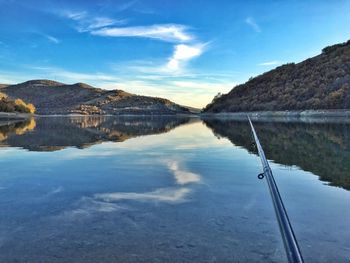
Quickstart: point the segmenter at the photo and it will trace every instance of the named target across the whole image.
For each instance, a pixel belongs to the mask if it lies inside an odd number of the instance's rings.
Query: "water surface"
[[[161,117],[145,118],[81,117],[46,117],[0,126],[0,258],[0,262],[263,262],[287,262],[266,182],[256,178],[261,169],[260,163],[251,144],[252,140],[247,121]],[[306,262],[350,262],[349,227],[350,213],[350,125],[338,123],[257,122],[255,126],[267,156],[271,161],[271,166]]]

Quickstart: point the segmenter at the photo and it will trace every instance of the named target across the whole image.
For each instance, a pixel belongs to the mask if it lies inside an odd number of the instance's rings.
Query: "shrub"
[[[1,97],[0,100],[0,112],[11,112],[30,113],[35,113],[35,107],[34,105],[29,103],[30,104],[25,103],[24,101],[20,99],[16,99],[15,101],[11,100],[6,97]]]

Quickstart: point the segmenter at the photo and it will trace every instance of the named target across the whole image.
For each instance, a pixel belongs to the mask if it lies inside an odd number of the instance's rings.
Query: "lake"
[[[45,117],[0,125],[0,262],[286,262],[287,260],[266,181],[256,178],[262,169],[253,144],[249,125],[246,120],[210,119],[153,116],[155,117]],[[324,120],[306,121],[274,121],[254,120],[255,127],[272,169],[304,258],[306,262],[350,262],[350,125],[344,121],[330,122]]]

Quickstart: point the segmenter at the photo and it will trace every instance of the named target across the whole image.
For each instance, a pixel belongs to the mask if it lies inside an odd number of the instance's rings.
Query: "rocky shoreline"
[[[83,117],[100,116],[131,117],[147,117],[164,116],[174,117],[179,116],[209,118],[231,119],[240,120],[246,120],[248,115],[252,120],[263,121],[273,121],[277,120],[284,121],[303,121],[316,120],[324,122],[332,121],[343,122],[350,122],[350,110],[306,110],[304,111],[267,111],[245,112],[201,113],[197,114],[193,113],[163,114],[123,114],[113,115],[109,114],[97,115],[89,114],[91,115],[79,114],[57,114],[39,115],[35,114],[13,113],[0,112],[0,123],[7,123],[10,121],[19,121],[31,118],[32,117],[75,117],[79,116]]]
[[[0,112],[0,126],[9,125],[13,123],[22,122],[22,121],[30,119],[33,115],[32,114],[16,113],[12,113]]]
[[[284,121],[319,122],[350,122],[350,110],[306,110],[304,111],[267,111],[245,112],[207,113],[202,113],[200,117],[207,118],[219,118],[239,120],[246,120],[248,115],[252,120],[259,121]]]

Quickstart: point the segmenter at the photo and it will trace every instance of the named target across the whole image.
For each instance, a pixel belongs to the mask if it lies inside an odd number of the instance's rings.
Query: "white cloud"
[[[258,25],[253,17],[248,17],[245,19],[245,23],[249,25],[249,26],[253,28],[253,30],[254,30],[259,33],[261,32],[261,29],[259,25]]]
[[[274,61],[269,61],[257,64],[260,66],[269,66],[281,64],[281,62],[276,60]]]
[[[159,40],[167,42],[176,43],[173,53],[168,58],[166,63],[159,63],[158,66],[143,67],[144,73],[149,73],[165,75],[169,75],[184,74],[184,68],[189,61],[196,57],[201,56],[209,43],[201,43],[197,42],[195,37],[188,32],[188,26],[177,24],[159,24],[135,26],[119,26],[125,22],[125,20],[116,20],[105,17],[95,17],[90,15],[86,12],[64,12],[63,16],[77,22],[76,29],[80,32],[88,32],[93,35],[105,37],[130,37],[147,38]],[[117,26],[114,24],[120,24]]]
[[[127,20],[119,19],[119,20],[101,16],[93,16],[85,11],[79,12],[65,11],[60,13],[60,15],[74,21],[78,24],[76,28],[79,32],[89,32],[94,35],[109,37],[139,37],[156,39],[169,42],[187,42],[193,40],[193,36],[187,32],[187,27],[183,25],[173,24],[157,24],[145,26],[139,26],[121,27],[119,26],[125,24]]]
[[[65,11],[61,13],[61,17],[62,16],[77,22],[77,27],[76,27],[79,32],[88,32],[110,26],[123,24],[127,21],[121,19],[117,20],[102,16],[93,16],[89,15],[86,11],[77,12]]]
[[[117,37],[138,37],[151,38],[171,42],[186,42],[191,40],[194,38],[186,32],[186,27],[182,25],[170,24],[154,24],[156,25],[145,26],[123,27],[115,27],[103,28],[96,30],[91,31],[91,34],[96,35],[102,36]]]
[[[168,58],[166,63],[159,61],[155,63],[148,61],[137,61],[132,65],[128,64],[124,65],[114,65],[113,68],[117,71],[128,69],[129,73],[134,72],[138,74],[142,79],[160,79],[166,77],[172,77],[177,76],[186,77],[193,74],[185,70],[188,62],[197,57],[203,54],[206,49],[208,45],[207,43],[199,43],[195,44],[178,44],[174,46],[173,52]],[[144,76],[140,76],[141,73]]]
[[[182,65],[186,62],[196,57],[200,56],[203,52],[204,45],[196,45],[192,46],[183,44],[180,44],[175,46],[174,52],[172,56],[166,66],[167,69],[170,70],[176,71],[180,70]]]

